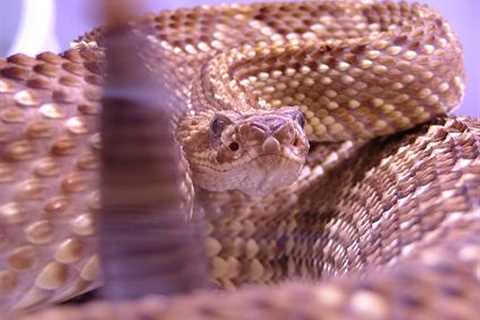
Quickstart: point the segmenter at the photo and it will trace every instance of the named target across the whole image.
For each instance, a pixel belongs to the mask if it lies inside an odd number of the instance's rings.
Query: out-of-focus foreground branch
[[[102,172],[101,183],[103,210],[99,218],[99,227],[101,258],[105,283],[102,295],[108,299],[130,299],[153,293],[169,294],[189,292],[204,285],[206,275],[202,253],[192,225],[185,222],[186,210],[180,188],[182,174],[178,165],[180,157],[173,135],[173,119],[170,112],[173,104],[168,91],[163,84],[150,78],[146,68],[139,62],[139,53],[145,46],[141,37],[135,35],[126,22],[131,15],[140,11],[139,2],[105,0],[102,4],[107,25],[106,50],[107,72],[103,113],[101,122],[102,132]]]

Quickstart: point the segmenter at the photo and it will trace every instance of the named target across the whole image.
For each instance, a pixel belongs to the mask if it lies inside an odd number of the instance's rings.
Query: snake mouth
[[[227,173],[240,167],[246,167],[252,165],[257,162],[261,161],[260,163],[271,168],[273,168],[278,165],[291,163],[292,164],[297,164],[301,166],[305,163],[305,157],[296,154],[291,151],[287,152],[250,155],[247,160],[241,161],[237,161],[236,163],[232,163],[227,166],[220,166],[222,167],[215,166],[210,163],[206,163],[200,166],[200,165],[195,166],[197,169],[202,168],[216,173],[221,174]],[[270,159],[270,161],[264,161]]]
[[[262,154],[251,160],[244,168],[248,170],[249,174],[245,174],[242,181],[237,186],[238,190],[252,197],[256,198],[265,196],[274,190],[279,188],[286,187],[295,181],[298,177],[304,165],[304,160],[291,158],[282,154]]]
[[[254,154],[250,154],[250,159],[247,163],[263,159],[270,158],[278,159],[280,161],[289,161],[301,164],[305,163],[306,155],[308,154],[308,150],[300,150],[299,148],[291,146],[282,146],[276,150],[266,150],[262,147],[261,151],[257,149]]]
[[[267,153],[259,153],[252,150],[252,154],[247,155],[227,165],[217,166],[210,162],[204,162],[203,164],[194,166],[192,171],[197,185],[208,191],[221,192],[232,190],[237,190],[253,198],[262,197],[277,189],[289,186],[292,183],[297,180],[307,158],[297,154],[289,148],[282,148],[281,152]]]

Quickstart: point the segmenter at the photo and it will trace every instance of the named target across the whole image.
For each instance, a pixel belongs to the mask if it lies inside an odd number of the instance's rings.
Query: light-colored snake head
[[[304,165],[309,148],[309,143],[303,128],[305,120],[302,112],[297,107],[286,107],[274,110],[257,110],[246,112],[224,111],[214,113],[200,123],[195,121],[194,132],[187,143],[183,144],[191,167],[194,183],[201,188],[211,191],[218,191],[237,190],[254,197],[264,196],[276,189],[287,186],[295,181]]]

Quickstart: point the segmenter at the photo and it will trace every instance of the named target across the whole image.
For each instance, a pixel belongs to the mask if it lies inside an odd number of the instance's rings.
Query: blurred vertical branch
[[[130,299],[153,293],[168,294],[185,293],[203,286],[206,282],[206,270],[202,247],[198,248],[198,238],[192,225],[185,222],[185,218],[188,214],[180,186],[183,174],[179,169],[179,147],[175,144],[173,132],[172,100],[168,91],[164,86],[151,79],[147,70],[139,60],[139,52],[145,48],[144,39],[134,34],[126,22],[132,13],[139,13],[138,1],[102,1],[108,28],[105,38],[107,73],[101,123],[102,131],[102,162],[101,183],[103,210],[99,217],[100,246],[105,286],[102,292],[106,299]]]

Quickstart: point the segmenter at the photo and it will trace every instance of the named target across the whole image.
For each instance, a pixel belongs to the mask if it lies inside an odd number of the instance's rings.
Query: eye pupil
[[[234,142],[230,143],[229,147],[231,151],[235,151],[239,150],[239,144],[237,142]]]

